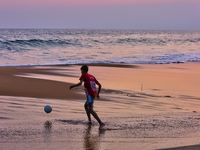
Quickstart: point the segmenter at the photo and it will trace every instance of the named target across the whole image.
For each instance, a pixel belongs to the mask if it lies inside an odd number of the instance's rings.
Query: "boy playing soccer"
[[[87,101],[86,101],[84,106],[85,108],[89,123],[91,124],[91,118],[90,114],[94,115],[93,116],[98,122],[100,126],[99,125],[99,130],[101,130],[105,125],[100,119],[96,113],[93,109],[93,105],[95,97],[97,97],[99,100],[99,94],[101,90],[101,84],[97,81],[95,77],[87,73],[88,71],[88,67],[87,65],[83,65],[81,68],[81,72],[82,74],[79,80],[80,80],[80,82],[74,85],[70,86],[70,90],[71,89],[78,86],[82,85],[83,81],[84,82],[85,92],[87,97]],[[97,84],[99,88],[98,89],[98,93],[96,90],[96,84]]]

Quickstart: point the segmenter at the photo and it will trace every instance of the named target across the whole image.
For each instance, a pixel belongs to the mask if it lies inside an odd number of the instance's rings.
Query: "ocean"
[[[90,63],[120,63],[143,64],[156,64],[179,63],[189,62],[193,61],[198,62],[200,61],[200,31],[158,31],[144,30],[146,31],[138,30],[97,30],[75,29],[0,29],[0,66],[13,66],[36,65],[48,65]]]

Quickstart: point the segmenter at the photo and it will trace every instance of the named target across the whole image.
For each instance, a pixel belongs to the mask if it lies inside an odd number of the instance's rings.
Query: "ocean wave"
[[[199,32],[173,31],[150,31],[116,30],[39,30],[35,29],[19,30],[4,30],[0,29],[0,65],[25,65],[66,64],[89,63],[142,63],[140,64],[146,63],[155,64],[178,63],[192,61],[200,61],[200,47],[199,49],[200,39]]]
[[[145,56],[138,56],[138,57],[134,59],[130,59],[126,61],[123,62],[125,63],[142,64],[161,64],[178,63],[195,62],[200,62],[200,53],[182,53],[180,54],[163,54],[159,55]]]
[[[139,45],[143,44],[148,45],[165,45],[169,43],[197,43],[197,45],[200,41],[200,38],[184,39],[172,39],[164,38],[166,39],[158,38],[120,38],[120,37],[115,39],[113,38],[98,39],[88,38],[81,38],[61,39],[45,39],[47,40],[41,39],[33,39],[23,40],[19,39],[13,40],[0,40],[0,49],[6,49],[6,47],[12,47],[14,48],[18,46],[22,46],[24,47],[29,46],[34,48],[35,47],[51,47],[51,46],[55,47],[59,47],[72,46],[77,47],[75,46],[89,48],[87,47],[95,48],[101,46],[109,46],[131,45],[135,45],[139,44]]]
[[[90,64],[109,63],[119,63],[126,64],[124,63],[131,64],[162,64],[179,63],[196,62],[200,62],[200,53],[189,53],[183,54],[170,54],[158,55],[148,56],[144,56],[132,57],[134,58],[129,57],[129,59],[125,58],[117,58],[109,59],[111,58],[106,58],[103,60],[93,60],[89,61],[87,58],[80,60],[77,58],[76,58],[69,60],[66,58],[54,60],[54,62],[48,62],[44,63],[44,62],[30,63],[26,63],[18,64],[14,63],[6,64],[0,64],[0,66],[33,66],[38,65],[36,66],[45,65],[64,65],[83,64]]]
[[[31,46],[44,45],[42,46],[47,45],[45,46],[59,45],[63,46],[64,45],[79,45],[80,42],[78,40],[74,41],[68,40],[58,40],[60,39],[48,40],[34,39],[31,39],[27,40],[16,40],[4,41],[6,42],[0,41],[1,46],[2,45],[10,45],[17,44],[25,46],[27,45]]]

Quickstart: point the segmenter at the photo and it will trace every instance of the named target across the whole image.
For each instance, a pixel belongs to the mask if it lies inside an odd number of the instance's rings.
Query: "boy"
[[[99,98],[100,97],[99,94],[101,90],[101,84],[97,81],[95,77],[87,73],[88,71],[88,67],[87,65],[83,65],[80,69],[82,74],[79,80],[80,80],[80,82],[74,85],[70,86],[70,90],[71,89],[78,86],[82,85],[83,81],[84,82],[85,92],[87,97],[87,101],[86,101],[84,106],[85,108],[86,113],[88,118],[88,123],[91,124],[91,118],[90,114],[94,115],[93,116],[98,122],[100,126],[99,125],[99,130],[103,129],[103,128],[105,125],[100,119],[96,113],[93,109],[93,105],[95,97]],[[97,84],[99,88],[98,89],[98,93],[96,90],[96,84]]]

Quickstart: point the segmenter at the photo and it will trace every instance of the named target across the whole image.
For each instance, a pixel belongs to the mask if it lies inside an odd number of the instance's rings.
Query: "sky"
[[[200,0],[0,0],[0,28],[27,28],[68,29],[113,29],[148,30],[196,30],[200,31]]]

